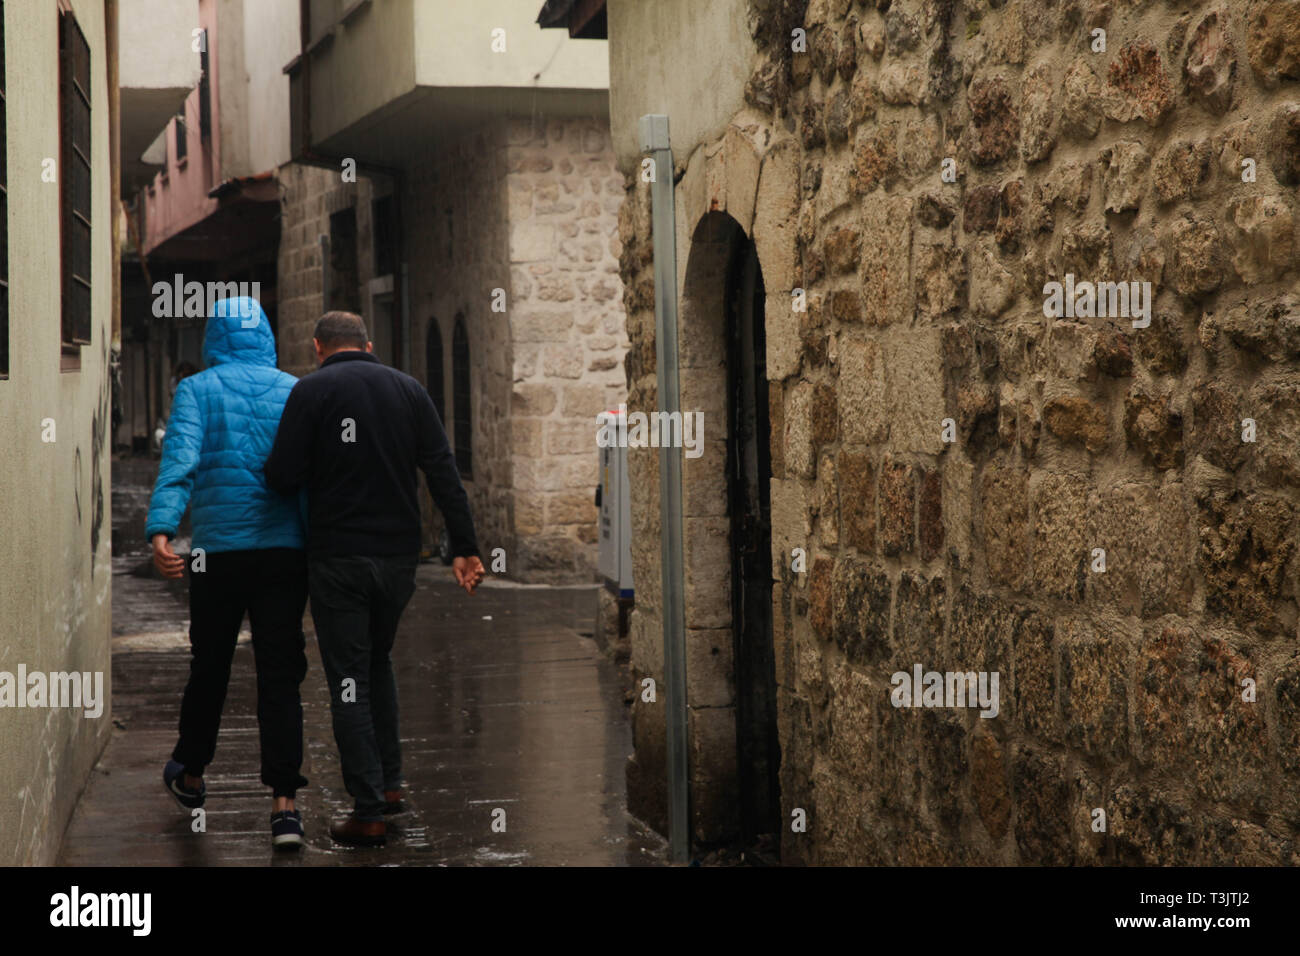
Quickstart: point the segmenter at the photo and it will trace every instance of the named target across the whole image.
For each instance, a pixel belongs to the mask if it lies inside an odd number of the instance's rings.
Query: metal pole
[[[683,558],[683,517],[680,449],[660,447],[660,473],[662,614],[666,692],[667,775],[670,857],[674,862],[687,862],[690,852],[690,838]],[[677,268],[675,240],[674,181],[668,116],[648,113],[639,120],[641,150],[652,155],[654,173],[651,186],[656,320],[657,384],[659,412],[670,415],[680,412],[677,299],[676,294]]]

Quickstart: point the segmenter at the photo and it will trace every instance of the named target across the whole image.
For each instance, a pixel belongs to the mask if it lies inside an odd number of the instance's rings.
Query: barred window
[[[62,302],[62,341],[66,351],[77,351],[74,347],[91,342],[91,199],[92,187],[91,164],[91,73],[90,48],[72,13],[64,12],[61,16],[60,44],[61,152]]]
[[[361,310],[359,268],[357,249],[357,221],[355,207],[350,206],[329,215],[329,238],[328,301],[330,309],[357,312]],[[378,329],[372,329],[376,334],[376,341],[380,340]],[[380,321],[376,315],[373,320],[374,325]]]
[[[464,317],[458,314],[455,321],[453,336],[453,364],[454,440],[457,465],[463,479],[472,479],[472,438],[470,350]]]
[[[382,276],[396,273],[396,237],[393,198],[390,194],[373,201],[372,208],[374,275]]]
[[[427,389],[437,411],[440,421],[446,427],[445,400],[444,352],[440,329],[436,318],[430,318],[426,343],[426,369]]]

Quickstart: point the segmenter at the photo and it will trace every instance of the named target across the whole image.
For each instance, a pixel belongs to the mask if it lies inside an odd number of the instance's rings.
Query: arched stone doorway
[[[762,834],[777,834],[780,825],[779,770],[773,637],[770,496],[771,463],[764,325],[765,287],[755,245],[738,222],[724,212],[710,212],[701,219],[692,236],[680,308],[681,391],[684,413],[703,412],[705,441],[702,456],[683,461],[688,695],[692,741],[692,815],[695,839],[706,844],[739,837],[751,845]]]

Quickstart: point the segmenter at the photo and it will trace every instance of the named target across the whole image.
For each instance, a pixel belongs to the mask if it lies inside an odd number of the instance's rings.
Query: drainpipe
[[[690,839],[683,556],[683,515],[680,448],[659,448],[660,479],[662,616],[666,694],[667,775],[670,857],[675,862],[687,862],[690,852]],[[652,155],[655,174],[651,186],[656,325],[657,389],[659,412],[672,416],[680,412],[677,301],[676,296],[677,266],[675,240],[674,181],[668,115],[646,114],[639,119],[641,151]]]

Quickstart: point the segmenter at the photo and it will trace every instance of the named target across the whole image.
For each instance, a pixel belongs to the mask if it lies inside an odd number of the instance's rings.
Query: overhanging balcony
[[[182,107],[190,91],[198,84],[200,75],[200,55],[193,48],[195,31],[199,26],[199,8],[197,0],[122,0],[119,10],[119,63],[122,195],[128,196],[149,182],[165,160],[146,156],[147,150],[171,119]]]
[[[400,168],[435,151],[450,137],[499,114],[608,115],[608,59],[604,41],[570,39],[559,31],[541,31],[527,5],[513,0],[484,0],[450,3],[443,0],[303,0],[305,50],[284,69],[290,78],[291,148],[294,159],[333,164],[350,157],[362,164]]]

